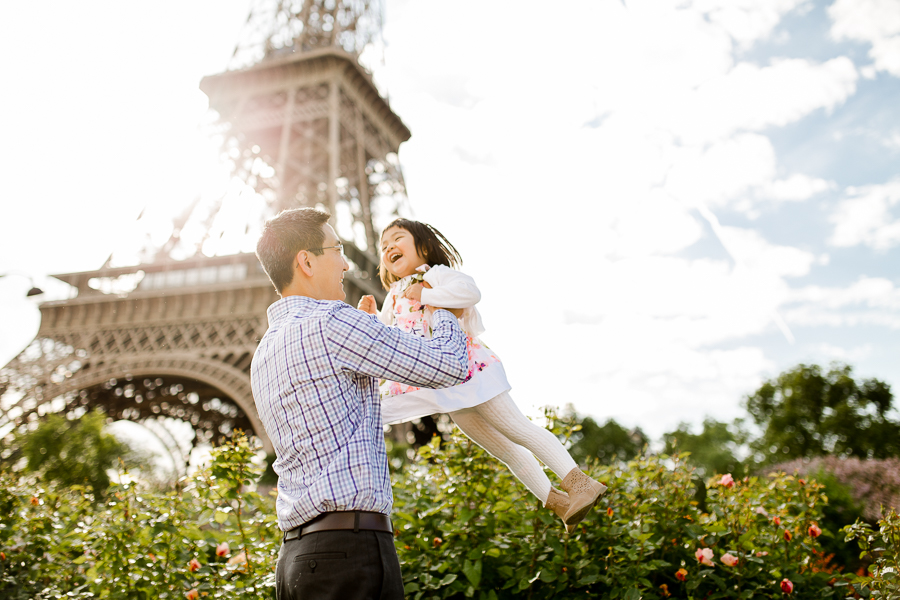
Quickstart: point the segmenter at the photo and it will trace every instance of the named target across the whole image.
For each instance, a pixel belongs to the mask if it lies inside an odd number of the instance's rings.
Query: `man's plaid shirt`
[[[288,296],[268,307],[269,327],[254,355],[251,370],[252,388],[257,410],[278,455],[273,467],[278,475],[277,517],[282,530],[291,530],[324,512],[358,510],[391,514],[392,496],[384,438],[378,382],[383,378],[417,386],[442,388],[461,383],[467,374],[466,340],[453,315],[440,309],[433,314],[433,339],[426,340],[386,326],[373,317],[338,301],[320,301],[301,296]]]

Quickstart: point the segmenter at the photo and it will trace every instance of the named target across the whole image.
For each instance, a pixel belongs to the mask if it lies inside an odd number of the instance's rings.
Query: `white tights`
[[[546,503],[551,487],[551,483],[536,459],[535,455],[562,480],[577,465],[556,437],[549,431],[535,424],[522,414],[508,393],[505,392],[488,401],[474,407],[448,413],[463,433],[499,460],[506,464],[513,473],[537,498]]]

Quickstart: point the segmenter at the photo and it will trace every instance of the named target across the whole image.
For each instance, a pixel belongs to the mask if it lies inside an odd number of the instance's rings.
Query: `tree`
[[[766,464],[798,458],[807,458],[829,454],[865,458],[884,458],[900,456],[900,424],[890,418],[893,398],[889,385],[876,379],[853,381],[851,366],[836,364],[824,375],[819,365],[800,365],[764,383],[756,392],[746,398],[746,407],[754,421],[762,430],[761,436],[751,444],[756,460]]]
[[[747,435],[741,428],[742,421],[738,420],[732,425],[707,418],[703,423],[703,430],[698,434],[691,433],[689,424],[681,422],[675,431],[663,434],[664,453],[672,455],[682,452],[690,452],[689,462],[700,470],[702,476],[707,477],[717,474],[731,473],[735,478],[747,475],[747,467],[737,456],[740,446],[746,442]]]
[[[128,457],[130,449],[104,430],[106,415],[98,409],[72,422],[57,414],[51,414],[33,431],[21,435],[19,443],[22,454],[27,462],[26,469],[65,486],[76,485],[89,485],[97,498],[110,486],[110,479],[105,471],[115,465],[118,459]]]
[[[573,443],[569,450],[570,454],[575,461],[583,465],[594,459],[598,460],[602,464],[611,465],[615,460],[626,461],[638,456],[649,440],[640,428],[626,429],[610,418],[601,426],[591,417],[580,418],[569,406],[570,416],[580,423],[580,430],[571,436]]]

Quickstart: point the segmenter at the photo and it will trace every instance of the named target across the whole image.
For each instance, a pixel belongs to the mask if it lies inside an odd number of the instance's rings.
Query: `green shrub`
[[[847,540],[856,540],[862,552],[862,556],[873,561],[869,568],[870,575],[864,575],[851,578],[850,582],[856,591],[873,600],[900,600],[900,517],[894,510],[890,510],[879,522],[879,530],[876,534],[872,527],[862,520],[846,528]]]
[[[271,499],[263,499],[246,488],[261,472],[251,462],[254,452],[245,436],[236,435],[232,441],[213,450],[211,464],[197,473],[182,488],[168,492],[143,491],[130,484],[111,484],[103,501],[98,503],[85,487],[56,488],[38,485],[34,478],[5,473],[0,478],[0,597],[12,599],[39,598],[178,599],[203,595],[210,598],[240,597],[274,598],[274,560],[281,542]]]
[[[817,536],[824,499],[820,485],[780,473],[736,481],[718,475],[699,487],[706,497],[697,501],[696,472],[679,456],[644,456],[613,466],[590,465],[588,473],[609,485],[609,491],[573,535],[567,535],[558,519],[535,500],[502,464],[456,433],[440,448],[437,441],[422,447],[412,461],[394,476],[396,540],[409,600],[475,597],[494,600],[517,598],[692,599],[783,598],[782,581],[791,581],[793,598],[832,598],[831,575],[822,571]],[[213,452],[211,464],[167,492],[143,489],[130,484],[113,484],[99,502],[86,487],[57,487],[20,474],[0,473],[0,598],[38,598],[179,599],[188,598],[274,598],[274,568],[280,541],[272,499],[251,491],[263,468],[252,465],[255,452],[245,437],[238,436]],[[555,432],[566,439],[574,424],[557,421],[550,416]]]
[[[794,598],[831,598],[831,575],[817,569],[819,547],[815,538],[823,499],[819,486],[781,473],[730,483],[730,478],[715,477],[709,484],[704,512],[694,498],[693,472],[682,456],[644,456],[620,466],[591,466],[588,473],[609,486],[609,491],[573,535],[567,536],[560,522],[518,483],[505,467],[466,438],[456,434],[439,449],[437,441],[421,448],[415,461],[394,480],[395,505],[394,524],[409,599],[474,597],[484,600],[515,598],[699,598],[782,598],[781,580],[792,582]],[[701,565],[697,553],[707,548],[713,565]],[[725,566],[721,558],[726,554],[737,560],[735,566]]]

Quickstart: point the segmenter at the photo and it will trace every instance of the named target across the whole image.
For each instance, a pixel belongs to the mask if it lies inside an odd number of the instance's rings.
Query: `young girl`
[[[508,466],[535,496],[562,518],[568,532],[586,516],[606,487],[583,473],[553,433],[529,421],[519,410],[508,393],[510,389],[501,360],[477,338],[484,330],[480,316],[474,305],[480,300],[480,293],[472,278],[452,268],[462,263],[461,257],[449,241],[432,226],[408,219],[396,219],[384,230],[381,240],[380,278],[388,293],[378,319],[386,324],[423,337],[431,337],[430,307],[465,309],[459,323],[467,335],[469,377],[457,386],[435,390],[382,381],[382,411],[384,424],[394,424],[437,413],[448,413],[463,433]],[[554,489],[534,454],[559,476],[566,494]],[[359,309],[372,314],[377,314],[373,296],[364,296],[359,303]]]

